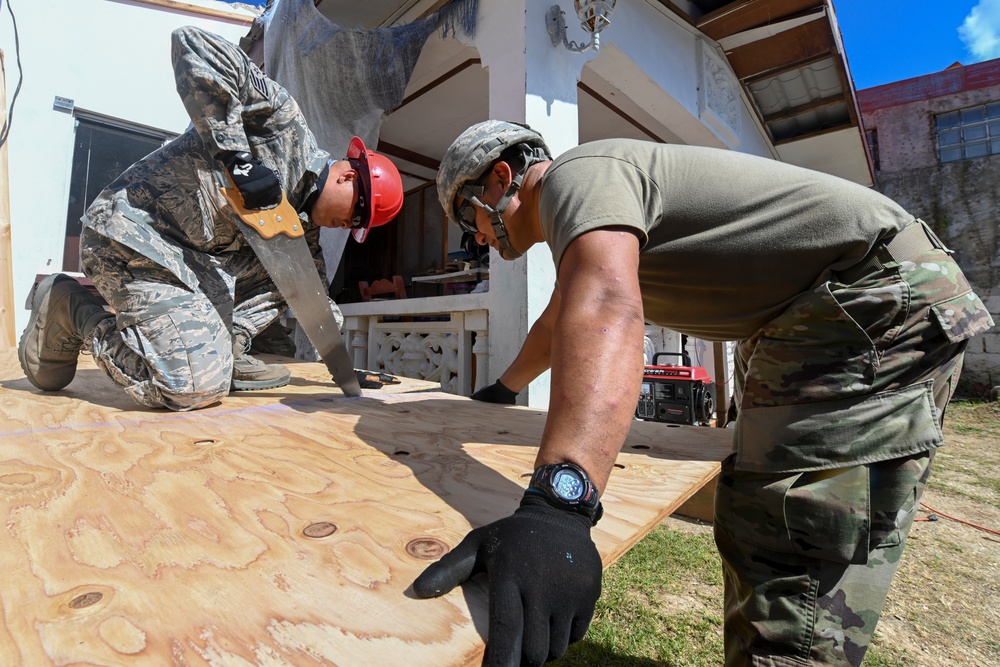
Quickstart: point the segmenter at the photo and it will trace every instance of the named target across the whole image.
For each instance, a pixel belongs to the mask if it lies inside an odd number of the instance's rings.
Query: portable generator
[[[646,365],[635,417],[644,420],[683,424],[707,426],[715,410],[715,384],[709,376],[705,368],[691,365],[689,354],[660,352],[654,355],[651,365]],[[665,356],[680,356],[683,365],[658,365],[659,359]]]

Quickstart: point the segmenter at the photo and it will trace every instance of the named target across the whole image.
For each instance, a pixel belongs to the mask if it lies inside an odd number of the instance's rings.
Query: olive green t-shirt
[[[540,200],[541,227],[557,267],[568,245],[583,232],[610,226],[635,227],[641,242],[639,277],[646,321],[709,340],[737,340],[749,337],[802,293],[829,279],[829,272],[853,266],[886,233],[899,230],[914,218],[892,200],[868,188],[843,179],[768,159],[721,149],[663,144],[622,139],[592,142],[567,151],[552,163],[542,178]]]

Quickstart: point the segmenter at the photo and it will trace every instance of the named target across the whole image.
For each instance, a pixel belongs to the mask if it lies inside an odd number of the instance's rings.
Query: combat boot
[[[243,330],[235,329],[233,339],[233,353],[234,361],[233,365],[232,386],[233,390],[258,390],[276,388],[287,385],[290,379],[290,373],[284,366],[273,364],[267,364],[249,355],[251,340],[250,336]]]
[[[78,358],[85,341],[97,323],[114,315],[106,310],[91,292],[74,279],[63,274],[54,274],[46,278],[37,285],[32,301],[31,315],[27,326],[19,342],[18,352],[21,366],[28,380],[35,386],[44,391],[57,391],[68,385],[75,376]]]

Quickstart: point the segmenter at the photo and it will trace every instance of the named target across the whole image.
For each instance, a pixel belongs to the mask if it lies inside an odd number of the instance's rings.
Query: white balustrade
[[[488,377],[489,349],[488,339],[489,317],[487,305],[488,293],[425,298],[411,298],[339,305],[346,320],[344,326],[345,339],[356,367],[400,376],[439,382],[443,391],[466,396],[484,385]]]

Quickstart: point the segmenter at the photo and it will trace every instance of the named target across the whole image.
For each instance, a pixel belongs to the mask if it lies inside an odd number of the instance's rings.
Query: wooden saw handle
[[[250,227],[263,238],[269,239],[278,234],[284,234],[290,237],[304,236],[304,229],[296,211],[282,191],[282,202],[275,208],[263,210],[246,209],[241,193],[235,188],[223,188],[222,193],[243,223]]]

